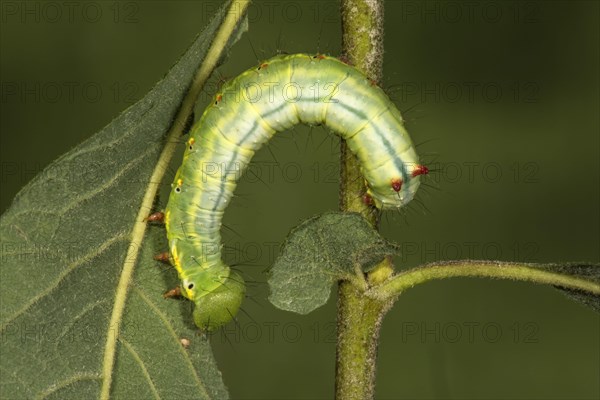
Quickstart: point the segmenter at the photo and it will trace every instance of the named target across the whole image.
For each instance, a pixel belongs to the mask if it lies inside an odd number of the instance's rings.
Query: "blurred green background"
[[[402,244],[403,254],[395,260],[401,269],[440,259],[483,258],[537,262],[599,260],[599,7],[597,2],[493,2],[387,1],[385,7],[385,39],[384,86],[404,113],[409,130],[423,160],[435,170],[405,212],[383,214],[381,234]],[[1,30],[1,212],[7,209],[18,190],[50,162],[91,135],[143,95],[162,77],[208,20],[220,2],[182,1],[85,2],[69,8],[60,3],[2,1]],[[403,295],[384,321],[379,348],[377,398],[588,399],[600,397],[600,318],[592,312],[569,301],[553,289],[520,283],[460,279],[425,284]],[[335,362],[335,299],[307,317],[279,311],[268,303],[265,271],[288,231],[306,217],[337,207],[338,139],[324,129],[299,127],[276,138],[269,147],[260,151],[225,215],[225,223],[236,232],[225,231],[226,258],[254,282],[237,330],[231,325],[213,338],[215,355],[233,398],[295,399],[332,397]],[[250,30],[238,43],[201,98],[199,112],[209,99],[220,79],[230,78],[278,51],[340,54],[341,32],[337,1],[257,1],[250,10]]]

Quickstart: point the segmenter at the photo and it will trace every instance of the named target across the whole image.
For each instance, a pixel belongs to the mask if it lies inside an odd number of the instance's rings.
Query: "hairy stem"
[[[367,76],[375,82],[379,82],[382,77],[383,47],[383,4],[381,0],[342,0],[341,5],[343,44],[343,57],[345,61],[361,70]],[[342,139],[341,148],[341,170],[340,209],[344,211],[352,211],[360,213],[374,226],[378,224],[377,210],[363,201],[363,196],[366,191],[365,180],[362,176],[358,160],[348,149],[346,143]]]
[[[393,300],[385,300],[373,299],[366,296],[363,290],[350,282],[343,282],[339,284],[338,297],[338,320],[337,325],[338,333],[336,365],[336,400],[351,399],[361,400],[372,399],[374,395],[375,379],[375,369],[380,328],[383,317],[393,304]]]
[[[429,264],[400,273],[379,286],[369,290],[367,294],[371,297],[383,300],[395,297],[407,289],[421,283],[436,279],[441,279],[455,277],[482,277],[523,281],[553,285],[583,291],[600,296],[600,284],[595,282],[552,269],[554,265],[503,262],[482,260],[464,260],[462,261],[440,262]]]
[[[341,281],[338,288],[338,315],[337,330],[338,334],[336,364],[336,399],[372,399],[374,394],[375,370],[380,325],[383,317],[392,304],[390,300],[373,299],[365,296],[364,291],[349,281]],[[382,76],[383,46],[383,2],[379,0],[341,0],[341,7],[343,43],[343,56],[348,63],[360,69],[375,82],[379,82]],[[346,142],[341,142],[341,165],[340,210],[358,212],[370,222],[373,226],[377,226],[378,220],[376,209],[364,203],[363,198],[366,189],[357,158],[347,149]],[[386,259],[371,272],[370,284],[385,279],[393,272],[390,260]]]

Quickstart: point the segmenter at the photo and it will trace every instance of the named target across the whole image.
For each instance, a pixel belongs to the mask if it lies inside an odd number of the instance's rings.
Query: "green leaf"
[[[565,274],[582,278],[595,283],[600,286],[600,264],[570,263],[571,264],[557,265],[550,266],[556,271]],[[589,307],[600,314],[600,294],[595,294],[588,291],[577,289],[572,289],[556,286],[556,288],[562,292],[568,297],[577,302]]]
[[[306,220],[291,231],[283,245],[279,256],[272,267],[269,282],[271,293],[269,299],[278,308],[302,314],[306,314],[326,303],[330,293],[331,286],[335,281],[357,277],[356,272],[359,268],[366,273],[387,255],[398,253],[397,247],[382,239],[366,220],[356,213],[329,212]]]
[[[1,264],[0,271],[0,398],[26,398],[87,399],[99,397],[104,386],[111,388],[110,395],[116,398],[224,398],[228,396],[207,341],[199,336],[190,318],[189,303],[164,300],[161,293],[176,284],[176,273],[152,261],[152,254],[167,249],[162,227],[152,227],[142,248],[140,260],[132,278],[124,277],[127,263],[126,254],[130,254],[136,226],[145,227],[138,215],[152,211],[141,209],[142,199],[154,197],[148,191],[149,183],[166,141],[165,136],[175,122],[182,124],[180,109],[183,101],[194,102],[187,94],[200,66],[207,68],[206,76],[215,67],[208,62],[207,54],[217,46],[220,55],[247,24],[239,15],[232,25],[227,2],[173,68],[144,98],[129,108],[91,138],[59,158],[19,192],[9,210],[0,217]],[[232,30],[223,39],[229,43],[225,46],[212,41],[220,27],[228,23]],[[105,363],[111,336],[119,339],[113,345],[114,363]],[[125,312],[114,314],[119,296]],[[182,346],[181,339],[190,340],[189,348]]]

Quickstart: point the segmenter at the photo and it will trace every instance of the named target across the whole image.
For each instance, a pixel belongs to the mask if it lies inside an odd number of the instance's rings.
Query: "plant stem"
[[[343,56],[348,63],[359,69],[375,82],[380,82],[382,75],[383,49],[383,5],[381,0],[342,0],[341,5],[343,44]],[[342,139],[341,146],[341,168],[340,207],[341,211],[352,211],[360,213],[374,226],[378,224],[377,210],[372,206],[365,204],[362,197],[366,190],[365,180],[362,176],[357,158],[348,149],[346,143]]]
[[[393,304],[393,300],[379,300],[366,297],[363,290],[349,282],[343,282],[339,284],[338,297],[338,321],[337,325],[338,333],[336,365],[336,400],[349,399],[364,400],[373,398],[375,383],[375,370],[379,335],[382,319]]]
[[[481,260],[464,260],[462,261],[440,262],[429,264],[400,273],[379,286],[371,289],[366,293],[371,297],[381,299],[388,299],[397,296],[407,289],[419,284],[430,280],[457,277],[482,277],[523,281],[553,285],[583,291],[600,296],[600,284],[593,281],[568,274],[568,270],[553,270],[554,265],[550,264],[546,265],[540,264],[517,263]]]
[[[382,300],[365,297],[364,291],[348,281],[341,281],[338,287],[338,305],[336,373],[336,399],[372,399],[374,394],[375,371],[378,341],[380,328],[383,317],[392,304],[392,300]],[[382,75],[383,47],[383,2],[379,0],[342,0],[341,5],[343,44],[343,55],[348,63],[363,71],[373,82],[379,82]],[[341,148],[340,210],[358,212],[376,227],[378,222],[377,210],[364,203],[362,197],[366,189],[358,161],[342,140]],[[373,272],[374,280],[389,276],[393,270],[390,260],[386,258]]]

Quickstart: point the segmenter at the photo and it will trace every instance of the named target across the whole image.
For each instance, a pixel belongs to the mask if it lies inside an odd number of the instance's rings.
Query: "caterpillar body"
[[[427,168],[418,164],[418,158],[399,111],[384,92],[357,69],[333,57],[321,55],[295,54],[276,56],[245,72],[225,84],[191,130],[181,165],[176,174],[165,213],[165,219],[171,262],[178,271],[182,295],[195,303],[193,315],[195,324],[203,330],[211,331],[232,320],[238,311],[245,293],[244,280],[222,262],[220,229],[223,213],[231,198],[239,178],[256,151],[276,133],[286,130],[297,124],[325,125],[346,140],[350,149],[358,157],[368,188],[366,195],[379,209],[400,208],[412,199],[419,185],[419,175],[427,173]]]

